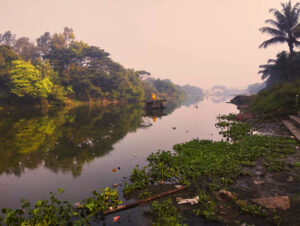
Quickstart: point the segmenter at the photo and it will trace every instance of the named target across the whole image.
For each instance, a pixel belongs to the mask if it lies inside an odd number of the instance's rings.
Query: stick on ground
[[[113,213],[127,209],[137,206],[143,203],[148,202],[155,199],[171,194],[172,194],[185,189],[189,187],[187,186],[181,186],[181,187],[176,189],[170,190],[166,192],[161,193],[145,199],[136,201],[137,202],[130,203],[132,204],[118,206],[117,208],[106,211],[104,214],[105,215]]]

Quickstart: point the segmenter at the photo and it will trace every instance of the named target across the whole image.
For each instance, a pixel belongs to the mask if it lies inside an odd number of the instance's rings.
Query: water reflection
[[[123,138],[128,132],[135,131],[141,124],[141,118],[144,113],[142,105],[129,105],[127,106],[116,106],[108,108],[104,108],[84,106],[68,111],[64,109],[44,114],[40,112],[5,115],[1,115],[0,126],[0,140],[1,144],[0,149],[0,174],[12,174],[20,176],[24,172],[26,168],[33,169],[41,165],[49,169],[54,172],[62,172],[66,173],[71,172],[74,177],[80,176],[83,165],[97,157],[101,157],[113,149],[113,144]]]
[[[21,176],[27,169],[34,169],[40,166],[50,169],[53,172],[71,173],[74,177],[81,176],[83,165],[97,158],[102,157],[113,149],[113,145],[123,138],[127,133],[135,130],[140,127],[144,127],[145,118],[155,122],[156,117],[161,117],[174,111],[181,103],[170,102],[163,111],[155,112],[145,112],[143,105],[112,106],[108,108],[83,106],[69,110],[63,109],[44,113],[39,111],[18,111],[8,114],[4,112],[0,113],[0,175],[4,174]]]

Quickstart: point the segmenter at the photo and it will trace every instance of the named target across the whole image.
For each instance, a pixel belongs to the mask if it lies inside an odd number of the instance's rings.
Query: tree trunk
[[[293,44],[289,43],[290,58],[290,70],[292,80],[294,77],[294,72],[293,68],[294,64],[294,52],[293,48],[294,48]]]

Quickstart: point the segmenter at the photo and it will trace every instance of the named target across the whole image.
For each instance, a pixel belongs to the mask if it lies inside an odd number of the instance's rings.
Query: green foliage
[[[7,208],[1,210],[5,214],[5,218],[3,222],[7,225],[67,225],[71,224],[78,225],[86,225],[90,221],[95,220],[91,218],[98,214],[102,214],[111,207],[111,208],[115,208],[123,202],[118,199],[118,195],[117,191],[110,188],[105,188],[100,193],[93,190],[93,196],[87,199],[80,203],[77,203],[74,205],[66,201],[62,201],[56,198],[56,196],[54,193],[50,193],[50,200],[41,200],[37,201],[34,207],[32,208],[30,203],[25,200],[20,201],[22,202],[21,209],[14,210]],[[58,189],[58,193],[63,193],[65,189]]]
[[[300,162],[296,162],[292,164],[292,167],[300,167]]]
[[[215,202],[209,194],[207,194],[205,190],[200,190],[200,191],[198,194],[199,198],[200,208],[193,210],[196,216],[202,216],[206,218],[207,220],[211,221],[215,221],[219,218],[218,217],[216,213],[216,204]]]
[[[149,183],[149,177],[146,172],[145,169],[145,168],[140,170],[137,165],[133,170],[131,175],[130,178],[129,178],[132,183],[129,184],[125,182],[124,185],[124,191],[123,189],[124,194],[128,194],[134,191],[139,189],[143,189],[147,187]]]
[[[234,141],[237,141],[242,139],[243,137],[248,136],[251,134],[251,125],[247,123],[243,123],[233,122],[231,123],[227,122],[221,121],[215,125],[218,128],[222,128],[223,130],[218,133],[222,134],[228,141],[230,139]]]
[[[269,171],[273,171],[278,172],[282,171],[286,169],[286,165],[284,161],[280,160],[277,160],[272,158],[268,158],[265,163],[265,164],[267,167]]]
[[[172,203],[171,199],[170,199],[160,202],[154,201],[152,204],[152,211],[154,215],[155,220],[157,220],[151,225],[160,226],[176,226],[183,225],[183,219],[181,215],[179,213],[177,209]]]
[[[260,114],[260,117],[264,118],[268,118],[284,116],[290,114],[295,113],[297,109],[296,106],[296,95],[300,93],[300,81],[299,80],[289,83],[284,83],[282,84],[278,83],[269,88],[259,92],[257,96],[252,100],[249,109],[250,113],[251,112]]]
[[[24,98],[41,99],[46,99],[51,91],[53,84],[47,77],[43,78],[42,77],[39,70],[37,69],[31,64],[21,60],[17,60],[12,62],[12,69],[10,72],[10,79],[11,93],[21,98],[24,97]]]
[[[150,192],[146,190],[141,192],[140,193],[138,196],[139,199],[143,199],[147,198],[151,196],[151,192]]]
[[[255,205],[242,205],[241,207],[241,211],[250,215],[255,216],[265,217],[267,213],[266,212],[261,206]]]
[[[150,182],[157,183],[161,181],[182,181],[188,179],[195,179],[204,176],[223,177],[222,180],[225,187],[232,182],[237,176],[246,174],[240,166],[245,164],[252,165],[254,161],[261,157],[274,161],[284,156],[288,153],[294,153],[296,141],[283,137],[272,137],[256,135],[250,135],[249,130],[250,126],[243,123],[234,122],[236,127],[242,129],[236,129],[232,132],[228,133],[230,139],[235,138],[239,142],[215,142],[207,140],[200,140],[196,139],[182,144],[177,144],[173,146],[174,152],[164,151],[159,151],[149,155],[147,168],[143,170],[143,175],[147,174]],[[212,183],[210,190],[219,189],[219,183]],[[270,170],[274,170],[274,164],[270,164]]]
[[[26,102],[43,104],[49,102],[56,105],[66,103],[66,98],[83,101],[110,102],[136,102],[144,99],[144,88],[141,80],[141,76],[151,74],[145,71],[135,71],[131,69],[127,69],[115,62],[110,58],[108,53],[98,47],[89,45],[81,41],[76,41],[74,33],[71,28],[65,27],[63,33],[56,33],[52,35],[47,32],[37,39],[37,46],[27,38],[23,37],[17,40],[11,32],[6,32],[2,41],[3,46],[0,45],[0,99],[5,99],[8,103],[15,102],[13,103]],[[12,69],[10,66],[11,62],[19,59],[30,60],[32,64],[20,60],[15,62]]]
[[[12,62],[18,59],[18,56],[10,47],[6,46],[0,46],[0,99],[1,99],[9,97],[10,93],[9,92],[9,88],[8,84],[10,80],[9,77],[10,77],[9,74],[12,67]]]
[[[183,99],[187,96],[185,92],[181,87],[176,85],[169,80],[167,79],[164,80],[158,79],[149,78],[143,81],[143,82],[145,93],[145,98],[147,99],[151,99],[152,95],[152,93],[154,93],[159,96],[157,97],[160,98],[164,98],[170,101],[174,100]]]

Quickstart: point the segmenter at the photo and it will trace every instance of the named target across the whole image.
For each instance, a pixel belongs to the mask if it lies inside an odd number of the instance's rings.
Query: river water
[[[207,97],[202,100],[190,99],[184,103],[168,105],[164,112],[156,113],[146,113],[141,105],[116,106],[105,108],[83,106],[73,109],[63,109],[44,112],[26,110],[0,113],[0,209],[5,207],[16,208],[20,207],[20,199],[25,198],[31,202],[49,197],[49,192],[54,192],[59,188],[64,188],[65,192],[58,197],[76,203],[90,196],[92,191],[102,187],[111,186],[115,183],[121,184],[124,177],[128,177],[136,165],[142,166],[146,164],[146,158],[150,153],[159,150],[171,150],[174,144],[188,141],[195,138],[218,140],[222,139],[214,125],[219,114],[237,113],[237,109],[234,105],[226,103],[224,98]],[[134,217],[136,222],[143,222],[141,213],[137,210]],[[128,225],[133,224],[129,218]],[[121,191],[123,187],[117,187]]]

